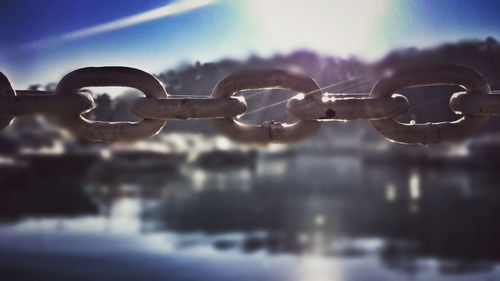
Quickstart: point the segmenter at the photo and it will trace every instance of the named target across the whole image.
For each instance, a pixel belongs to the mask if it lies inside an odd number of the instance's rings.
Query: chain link
[[[68,95],[73,95],[79,91],[82,87],[101,86],[119,86],[136,88],[144,93],[147,97],[154,98],[166,98],[167,94],[161,82],[152,75],[137,69],[125,67],[90,67],[76,70],[66,75],[59,83],[56,88],[56,94],[61,96]],[[134,140],[149,137],[154,135],[162,129],[165,124],[165,120],[145,119],[138,122],[109,122],[91,121],[81,116],[81,111],[77,114],[64,118],[64,122],[72,132],[89,140],[109,142],[121,140]]]
[[[5,97],[15,97],[16,95],[15,91],[7,77],[2,73],[0,71],[0,97],[4,98]],[[0,130],[2,130],[11,124],[13,117],[8,115],[9,114],[3,114],[3,111],[1,115],[0,113]]]
[[[131,108],[132,113],[143,118],[158,119],[183,119],[222,118],[230,118],[244,113],[247,107],[244,99],[236,97],[226,98],[172,98],[170,97],[166,99],[142,98],[135,101]]]
[[[3,115],[7,115],[15,117],[27,115],[41,114],[52,115],[66,115],[78,112],[83,112],[91,110],[96,106],[93,99],[88,93],[80,92],[74,95],[61,97],[54,94],[53,92],[46,91],[16,90],[16,96],[0,96],[0,111]]]
[[[282,70],[268,70],[241,72],[227,76],[218,83],[210,96],[184,98],[168,95],[162,83],[153,76],[138,69],[123,67],[93,67],[78,69],[66,75],[58,84],[55,91],[38,91],[14,90],[7,77],[0,72],[0,130],[6,128],[15,117],[36,114],[56,115],[64,127],[80,137],[95,141],[110,142],[124,140],[129,141],[149,137],[160,131],[168,119],[210,119],[216,129],[231,140],[251,144],[292,143],[305,139],[316,132],[324,121],[370,120],[377,131],[391,141],[413,144],[428,144],[461,140],[472,135],[485,125],[490,116],[500,116],[500,95],[492,94],[488,82],[477,72],[464,66],[454,65],[424,68],[397,72],[378,81],[370,93],[353,94],[333,93],[323,93],[316,82],[303,74]],[[451,110],[463,116],[456,121],[419,124],[407,124],[399,122],[395,118],[407,112],[411,106],[406,98],[396,92],[406,88],[435,85],[459,85],[466,91],[453,94],[449,103]],[[137,99],[131,106],[130,112],[144,119],[138,122],[114,122],[92,121],[81,116],[95,108],[95,103],[92,97],[80,89],[95,86],[115,86],[130,87],[140,90],[146,97]],[[292,125],[268,120],[258,125],[246,124],[238,120],[247,109],[245,97],[233,95],[246,91],[264,89],[288,89],[298,93],[287,101],[288,112],[299,120]]]
[[[450,107],[458,114],[476,115],[485,116],[500,116],[500,94],[482,95],[470,95],[466,92],[460,92],[453,95],[450,101]]]
[[[366,94],[357,95],[333,93],[315,93],[308,95],[297,95],[289,100],[287,106],[289,112],[297,118],[311,120],[334,121],[371,120],[384,119],[395,117],[405,113],[409,107],[408,101],[403,95],[394,95],[390,97],[385,97],[373,98]]]
[[[299,141],[311,135],[319,129],[321,123],[315,120],[300,120],[292,124],[285,124],[273,121],[266,121],[259,125],[253,125],[245,124],[233,118],[224,118],[222,119],[214,119],[212,122],[216,129],[230,139],[244,143],[257,144],[280,143],[291,143]],[[271,89],[287,89],[302,93],[312,93],[321,91],[319,86],[310,78],[300,74],[282,70],[267,70],[263,71],[255,71],[243,72],[227,76],[218,83],[212,94],[212,98],[227,98],[241,91]]]
[[[485,79],[478,73],[468,68],[457,65],[446,65],[421,69],[414,69],[397,73],[391,76],[378,81],[372,90],[370,96],[376,98],[392,96],[396,92],[405,88],[421,86],[448,85],[457,85],[466,89],[468,95],[484,95],[491,94],[489,86]],[[437,143],[445,141],[460,141],[473,134],[479,129],[485,125],[489,118],[488,116],[484,116],[465,114],[458,120],[451,122],[443,122],[420,124],[404,124],[392,118],[371,121],[376,130],[388,139],[395,142],[404,143],[429,144]]]

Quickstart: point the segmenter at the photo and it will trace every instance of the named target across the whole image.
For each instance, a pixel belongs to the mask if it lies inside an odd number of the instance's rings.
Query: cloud
[[[60,43],[84,38],[103,33],[125,28],[131,26],[151,21],[170,16],[183,13],[209,5],[217,1],[218,0],[180,0],[161,7],[115,20],[89,27],[74,31],[43,39],[23,45],[20,49],[27,50],[31,50],[45,47]]]

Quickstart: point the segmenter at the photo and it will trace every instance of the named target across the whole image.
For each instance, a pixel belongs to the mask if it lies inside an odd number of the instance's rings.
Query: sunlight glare
[[[339,275],[338,270],[331,260],[325,258],[320,256],[306,256],[302,261],[299,269],[301,273],[301,280],[327,281],[334,280],[342,280]]]
[[[321,51],[346,55],[357,53],[368,54],[377,52],[373,43],[377,37],[376,30],[379,22],[384,17],[388,0],[344,1],[337,0],[319,1],[312,1],[292,0],[286,1],[264,0],[247,1],[254,25],[258,26],[265,35],[268,44],[279,50],[290,50],[300,47],[312,48]]]

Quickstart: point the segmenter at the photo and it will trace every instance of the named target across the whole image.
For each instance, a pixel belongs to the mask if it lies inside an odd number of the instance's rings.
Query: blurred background
[[[325,123],[313,137],[294,145],[247,146],[232,142],[217,133],[207,120],[169,121],[157,136],[136,142],[92,143],[74,137],[48,117],[20,117],[0,133],[0,273],[7,280],[441,280],[500,280],[500,226],[496,221],[500,212],[500,119],[492,118],[480,134],[461,143],[420,146],[394,144],[384,139],[367,121]],[[242,0],[62,1],[8,0],[0,2],[0,67],[17,89],[53,90],[63,75],[79,67],[113,65],[136,67],[154,74],[165,86],[168,93],[177,96],[208,96],[222,77],[244,69],[286,69],[299,71],[313,78],[326,92],[367,93],[382,75],[403,67],[442,63],[462,64],[482,73],[495,93],[500,90],[499,1],[422,1],[380,0],[358,1]],[[460,119],[448,107],[450,96],[461,88],[441,86],[402,90],[412,107],[399,121],[421,123]],[[88,119],[106,121],[139,121],[127,109],[142,94],[134,89],[119,87],[87,87],[99,107],[85,115]],[[255,124],[267,120],[294,122],[286,109],[286,101],[294,93],[282,90],[244,92],[249,108],[241,121]]]

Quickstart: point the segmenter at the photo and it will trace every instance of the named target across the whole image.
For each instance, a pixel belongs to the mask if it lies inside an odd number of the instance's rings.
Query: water
[[[500,226],[497,222],[500,212],[500,177],[494,169],[465,169],[447,165],[429,168],[406,165],[391,165],[382,161],[369,164],[354,156],[337,157],[333,156],[299,155],[274,159],[260,156],[254,166],[209,170],[186,166],[178,171],[159,173],[116,174],[97,177],[95,170],[81,179],[75,176],[29,179],[15,187],[11,185],[1,189],[0,271],[7,280],[324,280],[500,280],[500,241]]]

